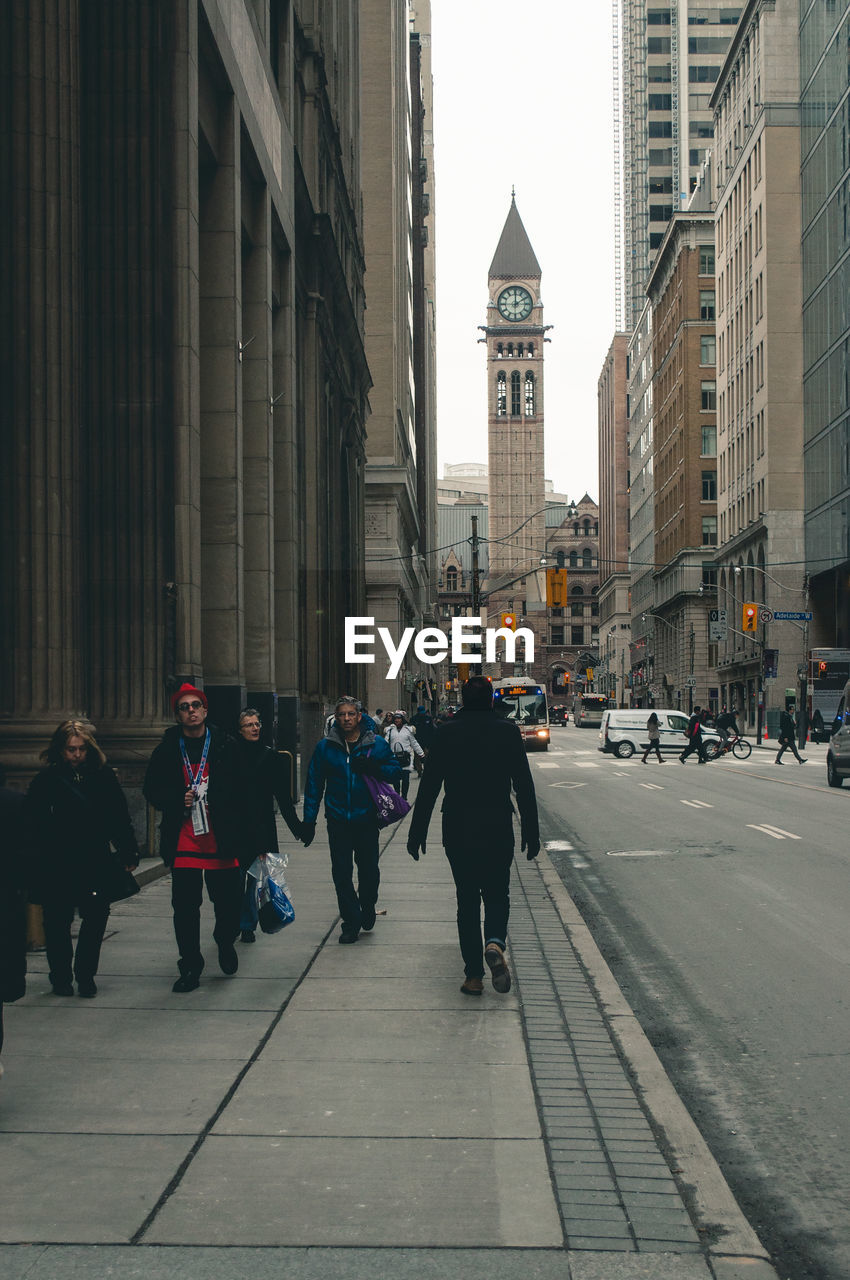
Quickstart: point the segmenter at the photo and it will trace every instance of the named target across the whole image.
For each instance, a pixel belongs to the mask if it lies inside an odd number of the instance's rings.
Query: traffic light
[[[744,603],[742,610],[742,632],[747,633],[755,633],[757,629],[757,621],[758,613],[756,603]]]
[[[586,668],[586,678],[588,682],[592,682],[594,678],[594,672],[593,668]]]
[[[511,613],[504,613],[500,615],[500,627],[503,629],[516,630],[517,622],[517,618],[515,614]]]
[[[546,570],[547,607],[567,607],[567,571],[562,568],[551,568]]]

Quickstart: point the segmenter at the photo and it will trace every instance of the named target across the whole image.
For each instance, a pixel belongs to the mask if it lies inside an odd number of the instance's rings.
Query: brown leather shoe
[[[481,978],[475,977],[468,977],[460,987],[460,991],[467,995],[480,997],[483,993],[483,982]]]
[[[507,993],[511,986],[511,977],[502,948],[495,941],[487,944],[484,954],[485,961],[490,969],[494,989],[501,994]]]

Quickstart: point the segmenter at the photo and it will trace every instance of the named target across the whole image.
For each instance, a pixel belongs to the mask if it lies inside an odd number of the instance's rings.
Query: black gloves
[[[407,851],[414,861],[418,861],[420,856],[420,849],[423,856],[426,854],[425,840],[421,838],[417,838],[410,836],[407,842]]]
[[[352,771],[359,775],[369,775],[375,777],[381,777],[381,765],[380,761],[364,755],[352,756],[351,763],[351,767]]]
[[[539,835],[529,839],[523,833],[521,843],[521,850],[527,850],[526,856],[528,861],[535,859],[538,855],[540,851],[540,844]]]
[[[315,822],[302,822],[300,836],[305,848],[309,847],[315,838],[316,828]]]

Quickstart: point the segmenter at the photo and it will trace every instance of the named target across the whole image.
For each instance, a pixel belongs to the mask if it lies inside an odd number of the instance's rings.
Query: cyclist
[[[736,722],[736,713],[734,709],[727,711],[724,703],[721,713],[717,718],[715,727],[721,737],[723,750],[727,748],[729,743],[730,735],[740,737],[740,732]]]

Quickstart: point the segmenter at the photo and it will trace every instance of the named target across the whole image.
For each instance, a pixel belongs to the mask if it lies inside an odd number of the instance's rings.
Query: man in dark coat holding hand
[[[474,675],[462,687],[463,709],[436,733],[423,773],[408,834],[407,850],[416,861],[424,851],[429,820],[442,785],[445,791],[442,812],[442,840],[456,886],[458,935],[467,977],[460,989],[466,995],[481,996],[485,962],[490,969],[495,990],[503,994],[511,988],[511,976],[505,957],[509,909],[509,882],[514,850],[512,788],[516,794],[521,824],[521,846],[530,861],[538,855],[540,847],[537,807],[534,786],[521,734],[514,723],[498,718],[494,712],[492,686],[486,678]],[[482,942],[481,901],[484,905],[484,930]]]

